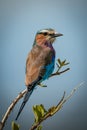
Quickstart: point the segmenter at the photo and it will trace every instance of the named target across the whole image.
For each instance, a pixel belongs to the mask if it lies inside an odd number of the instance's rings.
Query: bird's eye
[[[45,37],[48,33],[46,32],[45,32],[43,33]]]
[[[53,36],[55,34],[50,34],[48,35]]]

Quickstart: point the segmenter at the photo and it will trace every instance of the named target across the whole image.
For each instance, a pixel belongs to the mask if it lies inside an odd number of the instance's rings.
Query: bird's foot
[[[39,83],[37,84],[41,87],[46,87],[48,86],[41,83]]]

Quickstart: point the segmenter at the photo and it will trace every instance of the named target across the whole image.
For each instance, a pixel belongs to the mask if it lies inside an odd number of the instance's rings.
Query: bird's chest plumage
[[[32,82],[38,78],[38,76],[40,76],[44,79],[42,81],[48,78],[49,78],[49,77],[52,73],[54,69],[55,59],[55,51],[53,47],[51,45],[47,44],[43,46],[41,46],[35,45],[32,49],[28,56],[26,64],[26,81],[25,79],[26,86],[27,86],[32,83]]]
[[[43,80],[48,79],[46,78],[50,78],[49,77],[52,73],[54,69],[55,63],[55,51],[52,45],[53,44],[46,43],[45,46],[45,51],[49,52],[48,53],[47,57],[45,58],[47,58],[46,61],[47,59],[46,63],[48,63],[44,66],[43,67],[45,70],[46,68],[45,74],[43,76]]]

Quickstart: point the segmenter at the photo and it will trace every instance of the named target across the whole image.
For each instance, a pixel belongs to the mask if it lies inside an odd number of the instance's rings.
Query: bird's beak
[[[56,33],[52,36],[55,37],[59,37],[64,35],[60,33]]]

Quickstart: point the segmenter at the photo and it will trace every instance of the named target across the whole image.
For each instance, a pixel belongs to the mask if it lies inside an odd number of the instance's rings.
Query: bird
[[[54,48],[53,45],[53,44],[57,37],[62,36],[64,35],[60,33],[57,33],[54,29],[50,28],[46,28],[48,29],[42,29],[38,31],[37,32],[35,36],[34,42],[32,48],[27,57],[26,64],[26,69],[25,80],[25,84],[27,87],[27,91],[25,95],[22,103],[19,110],[15,120],[17,120],[24,107],[31,95],[36,86],[42,82],[50,77],[54,70],[55,64],[55,57],[56,53]]]

